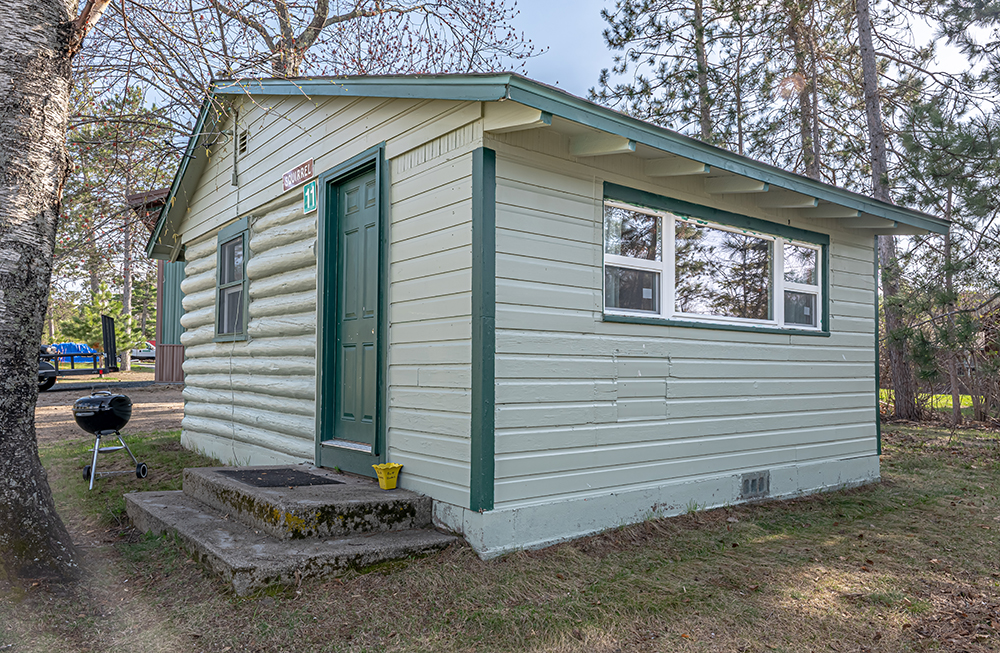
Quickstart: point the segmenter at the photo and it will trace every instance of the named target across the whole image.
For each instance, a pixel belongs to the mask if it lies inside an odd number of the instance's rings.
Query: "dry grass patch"
[[[60,488],[56,491],[62,514],[90,514],[83,526],[103,533],[89,555],[90,577],[74,589],[29,587],[0,601],[0,651],[107,651],[116,650],[211,651],[764,651],[1000,651],[1000,445],[995,433],[892,427],[885,429],[884,483],[797,500],[736,507],[637,524],[541,551],[517,553],[484,563],[463,545],[427,558],[383,565],[295,588],[273,588],[242,600],[217,578],[204,574],[170,539],[140,537],[122,526],[102,502],[114,499]],[[150,451],[151,468],[172,479],[183,453],[166,436],[144,440],[161,446]],[[50,449],[45,458],[57,485],[70,484],[71,450]]]

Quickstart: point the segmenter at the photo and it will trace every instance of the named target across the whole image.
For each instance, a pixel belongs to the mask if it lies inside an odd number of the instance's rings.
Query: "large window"
[[[822,329],[822,245],[792,238],[608,200],[604,204],[604,242],[605,313],[657,317],[704,323],[758,325],[780,328]]]
[[[216,341],[239,340],[246,338],[246,316],[247,296],[245,267],[247,244],[247,220],[243,219],[225,228],[220,232],[218,240],[216,315]]]

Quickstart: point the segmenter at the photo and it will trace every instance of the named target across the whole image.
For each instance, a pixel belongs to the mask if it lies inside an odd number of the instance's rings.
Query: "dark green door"
[[[370,171],[329,188],[329,197],[335,200],[336,208],[327,214],[333,224],[328,223],[326,253],[328,265],[333,262],[333,239],[336,243],[336,269],[326,271],[327,291],[324,309],[324,378],[322,402],[321,465],[372,475],[370,465],[378,462],[377,420],[379,301],[379,200],[375,171]]]

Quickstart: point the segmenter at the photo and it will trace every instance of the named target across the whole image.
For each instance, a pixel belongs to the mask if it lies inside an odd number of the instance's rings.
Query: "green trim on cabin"
[[[249,230],[249,216],[245,216],[221,228],[218,234],[219,242],[230,239],[241,232]]]
[[[214,335],[213,342],[221,343],[243,341],[248,340],[249,316],[248,310],[249,306],[248,280],[246,270],[248,260],[250,255],[249,244],[249,216],[245,216],[221,228],[217,236],[217,252],[215,298],[215,310],[213,331]],[[241,236],[243,244],[243,259],[240,283],[242,287],[241,291],[243,324],[242,331],[230,334],[219,334],[220,299],[221,281],[220,276],[222,268],[222,244]],[[236,286],[235,281],[226,287]]]
[[[620,201],[657,210],[666,211],[680,216],[701,219],[732,227],[746,229],[780,237],[829,247],[830,239],[828,235],[802,229],[709,207],[648,192],[604,181],[604,198]]]
[[[184,315],[183,303],[184,294],[180,287],[185,277],[185,263],[181,261],[171,263],[164,261],[163,266],[163,281],[162,288],[163,296],[161,300],[160,333],[157,345],[180,345],[184,329],[180,322],[180,318]]]
[[[880,317],[879,294],[879,235],[874,236],[874,255],[873,259],[874,265],[873,275],[874,283],[873,295],[874,293],[875,325],[875,414],[877,445],[877,455],[882,456],[881,402],[880,355],[880,332],[879,325]]]
[[[655,317],[651,316],[624,315],[604,313],[602,318],[605,322],[638,324],[675,327],[774,334],[802,336],[829,337],[831,333],[826,330],[812,330],[776,327],[760,325],[747,325],[716,322],[704,322]]]
[[[473,151],[472,208],[472,355],[471,449],[470,474],[470,509],[481,512],[493,510],[494,504],[495,462],[495,371],[496,249],[496,151],[482,147]]]
[[[388,331],[389,307],[388,287],[389,279],[389,232],[390,172],[385,157],[385,141],[317,175],[317,359],[315,462],[317,466],[338,467],[342,470],[374,478],[375,472],[371,465],[386,462],[387,423]],[[329,198],[329,188],[372,169],[376,172],[377,195],[379,199],[379,248],[378,315],[379,342],[377,350],[376,411],[375,439],[371,453],[322,446],[324,432],[331,432],[333,402],[325,402],[324,398],[331,395],[336,382],[335,365],[336,320],[333,314],[332,327],[326,324],[328,303],[332,302],[336,313],[337,252],[328,253],[328,232],[336,233],[337,207],[336,194]]]
[[[188,199],[207,159],[197,146],[203,137],[214,136],[215,125],[225,117],[221,110],[209,111],[222,98],[253,94],[306,97],[374,97],[484,102],[511,100],[572,122],[626,138],[661,151],[703,163],[714,169],[740,175],[775,186],[860,211],[866,214],[936,233],[947,232],[948,221],[916,211],[896,206],[771,166],[625,115],[512,73],[482,74],[336,77],[295,79],[221,80],[212,83],[154,232],[147,246],[147,253],[153,258],[164,258],[173,248],[159,243],[169,216],[176,215],[177,224],[188,208]]]
[[[827,245],[822,248],[821,259],[821,288],[823,292],[822,299],[822,304],[821,329],[826,332],[829,332],[831,327],[831,299],[830,299],[832,284],[831,275],[831,261],[830,246]]]

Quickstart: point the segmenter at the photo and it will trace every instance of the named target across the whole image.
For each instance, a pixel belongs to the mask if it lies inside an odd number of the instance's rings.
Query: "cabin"
[[[207,98],[148,246],[149,256],[182,266],[183,445],[240,465],[303,463],[372,477],[374,463],[401,463],[400,486],[432,497],[435,524],[461,533],[482,557],[545,545],[648,518],[766,498],[790,497],[877,481],[880,445],[877,398],[876,237],[881,234],[944,233],[947,221],[818,182],[648,124],[515,74],[221,80]]]

